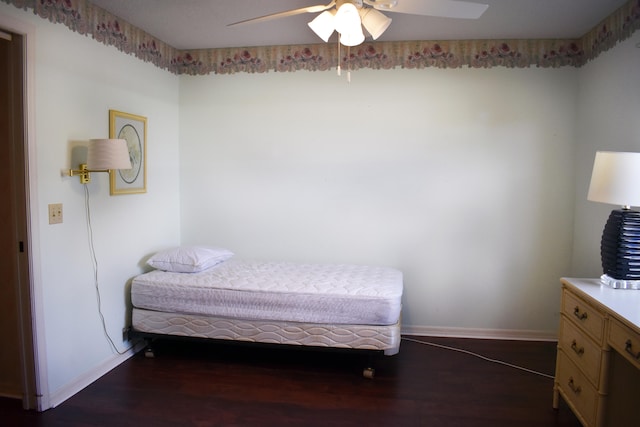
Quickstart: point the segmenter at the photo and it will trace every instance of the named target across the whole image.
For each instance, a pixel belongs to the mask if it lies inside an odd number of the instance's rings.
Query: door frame
[[[50,408],[46,355],[40,255],[39,208],[37,193],[37,174],[35,124],[35,50],[36,26],[18,19],[0,14],[0,28],[23,37],[23,74],[22,83],[23,87],[24,153],[24,198],[26,215],[25,224],[27,229],[26,244],[28,260],[26,265],[20,267],[29,271],[19,290],[20,302],[18,309],[20,328],[22,374],[23,378],[23,407],[43,411]]]

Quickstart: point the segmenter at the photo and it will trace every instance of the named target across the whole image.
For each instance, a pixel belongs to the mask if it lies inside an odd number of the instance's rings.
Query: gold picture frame
[[[126,140],[132,165],[132,169],[122,170],[112,170],[109,172],[110,178],[110,195],[146,193],[147,161],[147,118],[145,117],[114,110],[109,110],[109,138]]]

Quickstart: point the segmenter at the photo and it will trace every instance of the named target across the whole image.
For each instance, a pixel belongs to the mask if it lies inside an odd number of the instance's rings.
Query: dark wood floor
[[[147,359],[140,353],[56,408],[42,413],[21,410],[19,402],[0,398],[0,424],[4,426],[365,426],[458,426],[579,427],[579,423],[563,401],[559,410],[551,409],[553,380],[548,378],[490,362],[462,353],[403,340],[398,356],[377,358],[375,379],[365,379],[361,374],[368,356],[341,352],[311,351],[176,341],[161,341],[156,344],[156,359]],[[534,342],[407,337],[460,348],[548,374],[554,373],[556,343]]]

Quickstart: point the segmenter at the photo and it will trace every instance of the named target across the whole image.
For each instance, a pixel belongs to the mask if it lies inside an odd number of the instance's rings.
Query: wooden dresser
[[[560,396],[566,401],[584,426],[609,426],[613,427],[640,426],[640,347],[640,291],[613,289],[600,284],[599,279],[562,278],[561,310],[553,401],[553,407],[557,409]]]

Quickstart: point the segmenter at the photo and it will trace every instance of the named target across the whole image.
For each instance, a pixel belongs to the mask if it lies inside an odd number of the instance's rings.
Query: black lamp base
[[[628,209],[618,209],[611,212],[603,232],[601,243],[601,257],[604,275],[608,277],[608,282],[630,282],[637,281],[640,288],[640,212]],[[636,289],[631,286],[617,286],[622,287]]]

